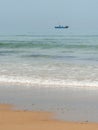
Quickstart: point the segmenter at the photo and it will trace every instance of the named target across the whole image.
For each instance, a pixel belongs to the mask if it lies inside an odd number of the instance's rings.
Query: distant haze
[[[9,35],[10,34],[56,34],[96,34],[97,36],[98,32],[98,0],[0,0],[0,35],[5,34]],[[54,27],[56,25],[64,25],[64,26],[68,25],[69,27],[69,29],[61,30],[55,30]]]

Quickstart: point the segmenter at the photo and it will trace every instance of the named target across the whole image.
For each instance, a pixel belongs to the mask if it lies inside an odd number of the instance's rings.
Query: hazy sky
[[[58,33],[58,31],[61,33],[74,34],[98,34],[98,0],[0,0],[0,34],[35,34],[33,33],[40,34],[44,34],[49,33],[51,34],[55,32],[56,33]],[[70,27],[69,29],[65,30],[56,30],[54,28],[55,25],[59,25],[60,24],[65,25],[69,25]]]

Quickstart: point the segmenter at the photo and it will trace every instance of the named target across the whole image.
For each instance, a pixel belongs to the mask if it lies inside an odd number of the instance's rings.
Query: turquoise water
[[[14,36],[0,36],[0,85],[7,86],[17,86],[17,85],[21,88],[43,87],[56,88],[54,87],[61,88],[67,88],[71,87],[72,88],[93,89],[97,89],[98,87],[98,36],[92,35],[93,36],[87,35],[74,35],[70,36],[62,35],[18,35]]]

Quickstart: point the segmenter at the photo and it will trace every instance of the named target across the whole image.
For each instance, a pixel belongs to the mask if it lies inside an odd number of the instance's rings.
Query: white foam
[[[93,90],[94,89],[98,89],[98,81],[90,81],[86,80],[80,81],[71,80],[70,78],[70,80],[64,79],[66,80],[62,79],[55,79],[35,78],[22,77],[10,76],[9,77],[5,76],[1,76],[0,79],[0,84],[4,85],[5,84],[9,86],[10,84],[10,86],[13,85],[17,86],[18,85],[27,87],[25,88],[35,87],[33,86],[40,87],[52,87],[56,88],[54,87],[67,88],[65,87],[70,88],[74,88],[85,89],[89,89]]]

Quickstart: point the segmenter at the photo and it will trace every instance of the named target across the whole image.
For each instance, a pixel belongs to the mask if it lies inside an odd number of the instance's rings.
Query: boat
[[[69,28],[69,26],[65,26],[60,25],[58,26],[53,27],[56,29],[65,29]]]

